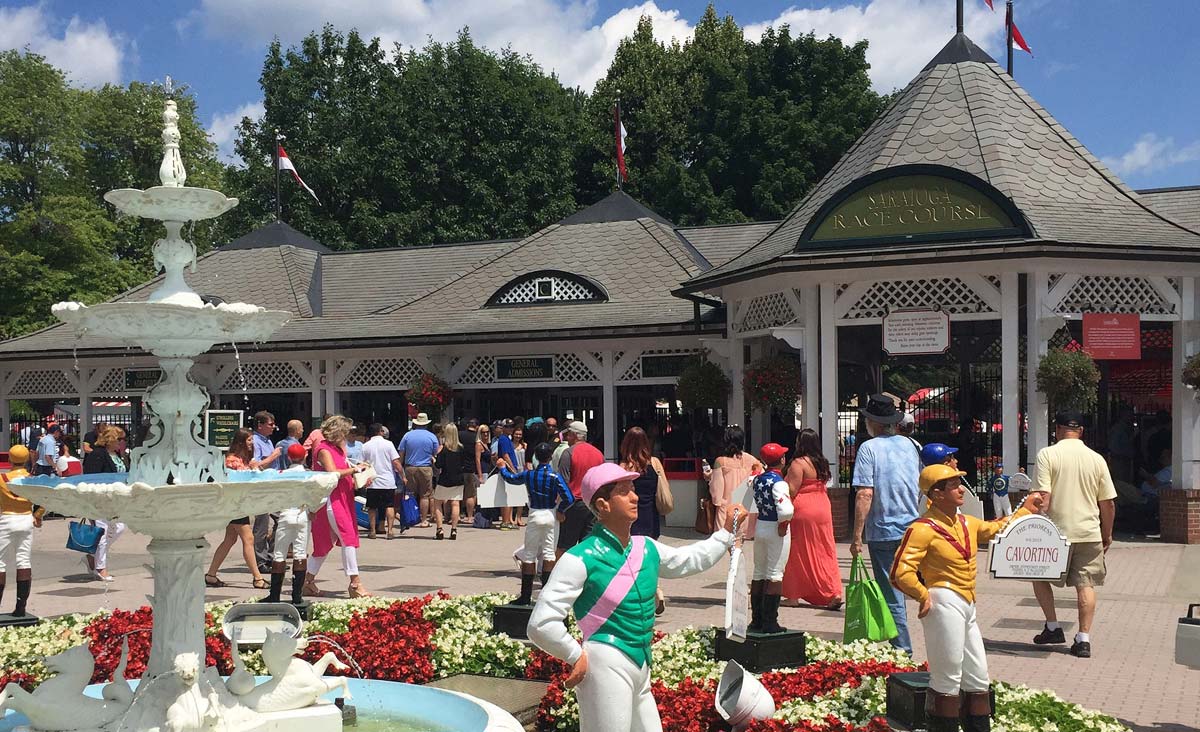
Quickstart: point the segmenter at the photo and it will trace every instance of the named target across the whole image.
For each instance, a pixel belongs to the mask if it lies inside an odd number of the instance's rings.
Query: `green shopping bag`
[[[878,584],[867,571],[862,556],[855,556],[852,562],[850,581],[846,591],[844,634],[844,642],[848,643],[861,639],[878,642],[887,641],[899,635],[896,625]]]

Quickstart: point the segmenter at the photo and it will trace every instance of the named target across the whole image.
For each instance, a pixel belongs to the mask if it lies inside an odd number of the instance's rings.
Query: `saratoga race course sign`
[[[1016,579],[1028,581],[1059,581],[1067,571],[1071,545],[1048,517],[1036,514],[1022,517],[1010,523],[989,545],[989,570],[996,579]]]

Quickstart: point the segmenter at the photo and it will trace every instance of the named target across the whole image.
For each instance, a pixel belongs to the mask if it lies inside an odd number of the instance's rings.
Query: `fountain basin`
[[[163,358],[190,357],[206,351],[219,343],[264,341],[293,315],[285,311],[269,311],[261,307],[240,303],[214,305],[200,304],[198,296],[194,296],[196,304],[190,305],[173,302],[117,302],[87,306],[77,302],[61,302],[52,307],[53,315],[73,327],[77,333],[85,332],[145,347],[150,352]]]
[[[347,702],[357,707],[358,727],[345,727],[346,732],[475,732],[521,732],[522,727],[512,715],[485,701],[455,692],[403,683],[351,678],[349,684],[353,698]],[[270,718],[260,731],[268,732],[267,727],[294,732],[308,732],[314,728],[323,729],[332,724],[330,718],[332,703],[291,712],[262,715]],[[29,724],[21,713],[10,711],[0,722],[0,732],[11,732]],[[97,684],[86,687],[85,694],[98,699],[103,685]],[[291,723],[281,727],[275,718],[287,715]],[[136,687],[138,681],[130,680],[130,685]],[[265,681],[267,677],[258,677],[259,682]],[[340,716],[336,728],[340,728]]]
[[[59,514],[123,522],[136,532],[167,540],[201,537],[210,532],[222,530],[231,519],[273,512],[290,507],[317,508],[337,483],[337,474],[320,472],[231,471],[225,481],[154,486],[138,482],[127,484],[122,482],[128,476],[119,473],[82,475],[69,478],[42,476],[21,478],[8,483],[14,492]]]
[[[238,204],[238,199],[226,197],[223,193],[210,189],[175,186],[156,186],[145,190],[135,189],[120,189],[107,192],[103,198],[124,213],[143,218],[165,221],[183,222],[213,218],[230,210]]]

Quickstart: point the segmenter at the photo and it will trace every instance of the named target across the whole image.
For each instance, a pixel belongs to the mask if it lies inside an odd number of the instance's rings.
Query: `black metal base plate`
[[[21,616],[16,616],[9,614],[0,614],[0,627],[26,627],[35,625],[40,622],[40,618],[29,614]]]
[[[886,690],[886,718],[890,727],[895,730],[926,730],[925,700],[930,678],[929,672],[904,672],[888,675]],[[995,689],[991,688],[991,708],[995,710]]]
[[[767,671],[780,668],[801,666],[807,663],[805,640],[805,635],[802,631],[792,630],[785,633],[769,634],[749,633],[745,641],[740,643],[726,638],[724,628],[716,628],[715,655],[718,660],[735,660],[746,669],[755,672]]]
[[[527,639],[527,627],[533,609],[533,605],[524,605],[506,604],[493,608],[492,633],[503,633],[512,638],[523,640]]]

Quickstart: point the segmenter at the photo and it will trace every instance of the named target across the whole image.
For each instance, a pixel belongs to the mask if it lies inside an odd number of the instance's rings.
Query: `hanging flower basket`
[[[774,355],[758,360],[747,367],[744,373],[743,386],[745,400],[748,406],[757,409],[768,409],[774,407],[789,413],[794,411],[796,403],[801,397],[802,374],[800,366],[796,359],[785,355]]]
[[[1045,393],[1052,411],[1072,409],[1088,414],[1095,409],[1098,399],[1098,384],[1101,378],[1099,370],[1090,355],[1080,350],[1052,349],[1040,362],[1036,373],[1037,390]]]
[[[406,399],[424,411],[440,413],[442,409],[449,405],[453,397],[453,390],[447,382],[435,374],[424,372],[414,383],[412,387],[406,393]]]
[[[685,409],[716,408],[725,408],[732,386],[730,379],[720,367],[707,359],[707,352],[690,359],[679,375],[676,388],[676,396],[683,404]]]

